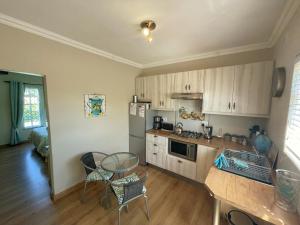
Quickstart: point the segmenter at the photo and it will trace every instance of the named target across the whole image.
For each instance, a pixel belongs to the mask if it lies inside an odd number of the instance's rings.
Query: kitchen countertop
[[[170,138],[177,140],[195,144],[202,145],[210,147],[217,149],[221,151],[225,148],[240,150],[252,151],[250,146],[246,146],[230,141],[226,141],[225,142],[223,138],[214,137],[210,140],[208,140],[202,137],[199,139],[189,138],[185,137],[181,137],[177,135],[170,131],[156,130],[152,129],[145,132],[147,133]]]
[[[298,215],[289,213],[286,212],[275,205],[275,187],[240,176],[220,170],[213,166],[212,166],[205,181],[205,184],[215,199],[223,201],[229,204],[246,212],[264,220],[270,223],[278,225],[295,225],[300,224],[299,217]]]
[[[246,212],[273,224],[280,225],[293,225],[300,224],[299,216],[295,214],[291,214],[286,212],[275,205],[275,187],[250,179],[227,172],[217,169],[214,165],[210,169],[206,179],[205,184],[214,198],[227,203]],[[246,146],[230,141],[226,141],[222,138],[213,137],[213,139],[209,140],[203,138],[197,139],[181,137],[169,131],[157,130],[152,129],[147,131],[147,133],[159,136],[163,136],[181,141],[197,144],[215,148],[220,152],[225,148],[240,150],[253,151],[250,146]]]

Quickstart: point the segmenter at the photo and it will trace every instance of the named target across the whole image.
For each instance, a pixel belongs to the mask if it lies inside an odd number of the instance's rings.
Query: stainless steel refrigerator
[[[151,106],[150,103],[130,103],[129,106],[129,152],[131,152],[139,155],[140,164],[145,165],[146,165],[146,130],[150,129],[152,128],[154,112],[151,110]]]

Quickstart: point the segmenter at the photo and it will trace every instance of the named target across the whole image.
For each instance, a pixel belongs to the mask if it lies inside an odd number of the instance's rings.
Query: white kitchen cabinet
[[[205,72],[205,83],[203,103],[203,113],[212,114],[232,115],[243,116],[264,117],[268,117],[269,113],[271,97],[272,76],[273,64],[270,60],[265,62],[261,62],[242,65],[208,69]]]
[[[189,71],[189,92],[192,93],[203,93],[204,91],[204,84],[205,70],[195,70],[193,71]]]
[[[168,146],[168,138],[160,136],[153,135],[151,134],[147,134],[146,137],[146,162],[147,162],[153,165],[157,166],[161,168],[165,168],[166,157]]]
[[[149,76],[145,77],[137,77],[136,80],[136,95],[137,95],[139,100],[146,101],[151,101],[153,93],[154,81],[154,77],[152,76]]]
[[[179,93],[203,93],[204,87],[204,75],[205,71],[203,70],[195,70],[193,71],[181,72],[174,74],[174,92]]]
[[[190,179],[196,180],[196,163],[191,161],[187,160],[174,156],[168,154],[166,158],[167,163],[166,164],[166,169],[175,173],[181,175]]]
[[[266,62],[261,62],[243,65],[235,66],[235,74],[234,85],[233,98],[232,102],[233,106],[232,110],[233,114],[246,114],[253,115],[268,116],[269,115],[271,95],[272,72],[273,68],[273,63],[270,61]]]
[[[200,182],[200,183],[204,183],[209,171],[209,170],[213,164],[217,153],[217,149],[201,145],[198,145],[197,148],[197,165],[196,176],[196,180]]]
[[[172,111],[175,110],[174,104],[174,100],[172,98],[171,100],[171,95],[174,91],[174,75],[172,74],[164,74],[162,75],[154,76],[154,86],[153,90],[152,107],[153,109],[162,110]]]
[[[205,72],[205,84],[203,100],[203,113],[213,114],[215,113],[219,114],[226,113],[231,113],[232,109],[232,96],[234,81],[234,66],[229,66],[227,67],[223,67],[207,69]]]
[[[136,82],[135,85],[135,93],[138,97],[138,99],[143,99],[144,97],[143,98],[144,94],[144,78],[142,77],[137,77],[135,81]]]

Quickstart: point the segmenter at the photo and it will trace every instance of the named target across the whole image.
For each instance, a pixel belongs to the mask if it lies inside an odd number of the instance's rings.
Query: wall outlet
[[[204,127],[208,126],[208,121],[201,121],[201,126],[205,126]]]

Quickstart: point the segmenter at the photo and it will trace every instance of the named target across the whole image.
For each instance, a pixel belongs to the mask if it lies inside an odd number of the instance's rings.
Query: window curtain
[[[39,96],[40,100],[40,112],[41,126],[47,126],[47,121],[46,110],[45,103],[44,94],[44,90],[43,85],[38,85]]]
[[[21,139],[19,130],[22,126],[23,114],[24,91],[24,84],[20,82],[14,81],[10,81],[10,93],[11,113],[11,132],[10,143],[11,145],[15,145],[19,143]]]

